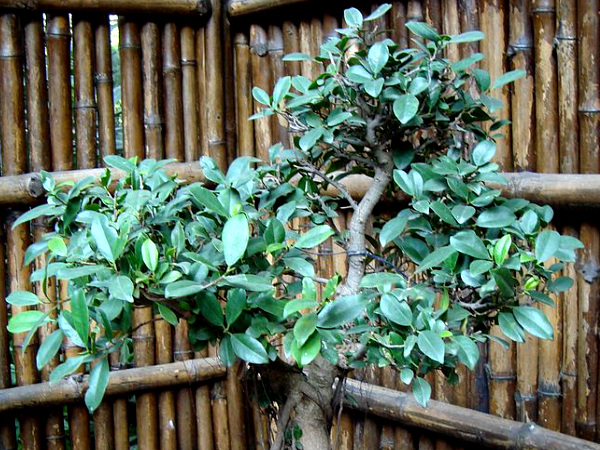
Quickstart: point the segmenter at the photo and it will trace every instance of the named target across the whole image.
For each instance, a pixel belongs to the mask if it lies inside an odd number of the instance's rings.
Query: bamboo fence
[[[41,202],[40,170],[53,171],[59,181],[100,175],[102,156],[119,153],[129,156],[178,159],[167,169],[187,182],[204,181],[196,161],[202,155],[212,156],[223,169],[235,156],[247,155],[267,159],[269,145],[281,140],[287,146],[291,137],[276,116],[250,122],[245,119],[259,108],[250,95],[253,85],[269,90],[280,76],[299,74],[314,78],[320,68],[311,62],[282,63],[282,54],[301,51],[311,53],[343,22],[342,8],[351,2],[320,2],[305,0],[148,0],[92,0],[36,1],[0,0],[0,147],[2,152],[0,204],[4,206],[0,239],[0,275],[10,282],[0,285],[0,299],[15,289],[29,289],[29,269],[21,265],[25,245],[47,231],[41,223],[10,230],[10,222],[29,206]],[[505,105],[501,117],[512,121],[499,148],[498,160],[510,181],[502,193],[556,206],[558,211],[553,225],[562,232],[579,237],[586,245],[577,263],[565,266],[564,272],[578,280],[574,289],[555,299],[558,308],[545,310],[558,331],[554,342],[529,341],[506,352],[493,343],[481,349],[484,358],[473,373],[465,371],[457,387],[449,386],[441,375],[431,377],[436,400],[538,425],[591,441],[600,441],[597,328],[600,296],[600,228],[594,216],[600,205],[600,69],[589,61],[600,61],[598,0],[402,0],[394,2],[391,14],[372,25],[404,46],[413,45],[404,25],[409,20],[425,20],[449,35],[481,28],[487,35],[483,42],[449,47],[445,56],[457,60],[480,50],[487,58],[480,64],[495,77],[510,69],[525,69],[527,76],[498,94]],[[150,308],[136,308],[134,318],[139,327],[134,337],[134,368],[113,356],[111,379],[123,380],[91,418],[81,403],[82,385],[59,385],[63,391],[47,389],[48,369],[38,372],[33,357],[37,343],[54,330],[45,326],[25,354],[19,350],[24,336],[9,336],[6,331],[7,318],[19,310],[0,301],[0,448],[42,449],[129,448],[131,441],[143,449],[238,450],[266,447],[273,425],[253,399],[253,386],[243,386],[241,365],[225,373],[221,366],[198,359],[216,354],[216,348],[194,354],[188,343],[186,322],[174,327],[156,319]],[[403,394],[358,387],[349,380],[349,391],[362,394],[357,406],[348,401],[333,431],[339,449],[476,449],[484,435],[493,448],[597,448],[562,436],[436,403],[428,410],[418,408]],[[405,389],[390,370],[371,369],[355,377],[400,392]],[[321,258],[318,269],[325,276],[346,270],[343,256]],[[7,409],[12,389],[24,389],[31,398],[17,409]],[[347,183],[354,197],[360,198],[370,180],[353,176]],[[351,3],[367,14],[378,4],[358,0]],[[54,286],[53,296],[64,295],[64,286]],[[349,217],[341,213],[337,223],[342,229]],[[382,397],[395,402],[396,409],[381,404]],[[132,370],[151,378],[127,378]],[[65,342],[63,353],[78,351]],[[328,241],[321,250],[337,249]],[[44,404],[43,416],[35,407]],[[397,204],[402,198],[386,199]]]

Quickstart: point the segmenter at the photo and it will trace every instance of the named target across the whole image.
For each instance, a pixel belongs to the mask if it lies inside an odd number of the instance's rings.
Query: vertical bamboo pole
[[[577,114],[578,100],[577,67],[577,30],[576,19],[577,13],[575,0],[558,0],[558,7],[556,45],[558,73],[559,140],[560,169],[561,173],[579,173],[579,126]],[[561,377],[562,399],[562,417],[561,432],[570,435],[576,435],[577,374],[578,300],[577,285],[562,294],[563,338]],[[567,263],[563,271],[565,275],[577,280],[577,274],[574,263]],[[563,228],[563,234],[578,237],[578,230],[570,224]]]
[[[282,60],[284,54],[284,50],[282,29],[278,26],[274,25],[270,25],[268,29],[268,55],[271,69],[272,81],[273,86],[284,74],[284,64]],[[277,142],[285,143],[289,140],[285,121],[275,114],[271,116],[272,120],[271,125],[273,135],[271,145]],[[270,89],[274,88],[270,85]]]
[[[228,163],[236,157],[237,127],[236,123],[235,86],[235,78],[237,75],[234,70],[234,44],[233,40],[234,36],[228,14],[222,14],[223,28],[223,53],[224,67],[223,71],[224,81],[225,129]]]
[[[531,9],[529,3],[511,0],[509,10],[509,53],[511,65],[511,69],[521,69],[526,71],[527,75],[515,83],[511,95],[511,109],[513,120],[512,146],[515,168],[519,170],[535,170],[536,164],[534,91],[533,66],[533,46],[532,27],[530,19]],[[538,339],[528,335],[524,344],[517,346],[517,383],[515,395],[516,407],[516,419],[522,421],[537,421],[537,399],[538,365],[531,362],[538,360]]]
[[[579,328],[577,358],[578,375],[577,380],[577,434],[584,439],[593,440],[597,432],[598,376],[598,359],[597,320],[600,291],[600,282],[598,275],[600,244],[600,232],[597,221],[587,219],[581,224],[580,238],[586,247],[581,251],[579,262],[581,269],[577,280],[579,300]],[[579,91],[580,169],[581,173],[600,173],[600,159],[598,154],[600,131],[600,95],[599,82],[600,72],[597,65],[589,62],[600,60],[600,48],[597,43],[600,24],[597,12],[600,6],[598,0],[578,1],[577,8],[578,17],[579,53],[578,65],[579,71]]]
[[[272,89],[272,84],[271,73],[267,56],[268,48],[268,40],[266,30],[260,26],[254,24],[250,26],[250,40],[252,75],[252,82],[254,86],[259,87],[268,92]],[[268,149],[273,144],[271,125],[271,120],[268,116],[254,121],[254,131],[256,143],[256,156],[267,163],[268,160]],[[254,100],[254,113],[259,112],[264,106]]]
[[[27,172],[27,156],[25,142],[25,120],[23,104],[24,99],[23,76],[23,60],[20,22],[15,14],[0,15],[0,121],[3,175],[13,175]],[[22,264],[25,250],[30,242],[27,225],[22,225],[13,230],[10,225],[19,216],[19,212],[11,212],[7,222],[7,263],[10,292],[30,289],[29,268]],[[39,374],[36,369],[35,358],[38,344],[37,337],[33,338],[26,350],[23,345],[26,333],[13,334],[14,361],[16,370],[16,380],[18,385],[25,385],[39,382]],[[20,418],[20,439],[23,449],[41,449],[43,437],[40,418],[31,413]],[[11,311],[13,315],[32,309],[29,307],[18,307],[13,305]]]
[[[391,422],[383,422],[381,430],[381,438],[379,446],[380,450],[393,450],[395,446],[395,425]],[[391,389],[395,389],[397,383],[398,375],[394,369],[390,367],[384,367],[381,371],[381,386]]]
[[[197,434],[194,410],[192,391],[188,386],[180,389],[176,391],[177,435],[180,450],[197,450],[197,443],[195,437]],[[180,320],[175,329],[174,352],[174,357],[175,361],[180,361],[192,359],[193,355],[188,339],[188,333],[189,329],[188,324],[185,320]],[[200,415],[203,412],[199,411]]]
[[[223,70],[224,66],[223,62],[222,11],[222,1],[213,2],[212,14],[206,25],[205,32],[206,88],[204,92],[206,96],[206,111],[207,115],[206,130],[209,156],[215,160],[220,168],[224,170],[227,163],[227,152],[225,132],[225,113]]]
[[[198,108],[202,107],[199,101],[197,89],[197,65],[195,45],[195,32],[193,27],[186,25],[180,29],[181,49],[182,83],[183,109],[183,126],[184,148],[185,161],[196,161],[200,158],[199,135],[199,115]]]
[[[228,369],[228,374],[225,386],[227,399],[229,430],[231,450],[244,450],[247,448],[246,411],[243,395],[243,391],[241,382],[243,367],[240,361]]]
[[[101,157],[116,153],[114,106],[113,91],[113,82],[110,37],[110,28],[108,17],[104,16],[96,22],[95,35],[95,71],[96,91],[98,107],[98,133],[100,153]]]
[[[398,43],[400,49],[405,49],[408,45],[408,32],[405,26],[407,14],[406,3],[402,1],[392,1],[391,19],[392,39]]]
[[[43,170],[51,170],[50,132],[49,128],[48,95],[46,79],[46,67],[42,16],[36,14],[30,16],[24,27],[25,37],[27,103],[28,140],[30,148],[30,170],[36,172]],[[46,427],[46,445],[49,450],[63,450],[65,446],[65,437],[62,408],[55,408],[47,412]],[[51,302],[40,305],[40,310],[48,310],[56,300],[56,286],[52,278],[48,283],[47,295]],[[53,324],[48,324],[40,327],[38,334],[41,342],[48,337],[57,327]],[[40,223],[34,223],[34,240],[39,241],[43,235],[50,231],[49,227],[45,227]],[[58,363],[58,355],[42,371],[42,381],[48,381],[50,372]],[[36,269],[45,265],[44,258],[40,257],[36,262]],[[39,282],[36,286],[36,291],[40,292],[41,287]]]
[[[250,49],[248,43],[248,39],[245,33],[240,32],[235,35],[235,72],[237,117],[237,156],[254,156],[254,128],[252,123],[248,119],[252,114],[252,83],[250,65]]]
[[[141,35],[142,57],[143,90],[144,100],[144,116],[145,152],[146,157],[159,160],[164,158],[164,123],[162,109],[162,86],[161,61],[160,50],[161,44],[159,27],[156,23],[148,22],[142,26]]]
[[[231,447],[229,435],[228,412],[226,392],[225,382],[219,381],[214,383],[210,391],[211,399],[213,425],[214,441],[214,446],[215,450],[230,450]],[[218,352],[216,347],[210,346],[209,349],[209,356],[217,356]]]
[[[441,31],[445,34],[452,35],[460,34],[460,26],[458,5],[457,0],[442,0],[441,6],[442,12],[442,27]],[[452,61],[458,61],[460,58],[459,46],[455,45],[451,45],[447,47],[446,52],[447,57]]]
[[[425,16],[428,23],[438,30],[438,31],[442,29],[442,21],[441,0],[425,0]]]
[[[121,72],[122,84],[121,88],[123,116],[124,156],[128,158],[135,156],[141,159],[144,153],[144,137],[142,125],[143,121],[143,109],[141,59],[141,48],[139,28],[138,24],[125,18],[121,18],[119,24],[119,47],[121,63]]]
[[[71,170],[73,161],[72,148],[72,119],[70,73],[70,33],[68,16],[48,16],[47,24],[48,81],[50,116],[50,133],[53,159],[52,166],[54,170]]]
[[[530,20],[531,14],[530,3],[517,0],[511,0],[509,10],[509,53],[511,65],[511,69],[521,69],[526,72],[526,76],[515,82],[511,91],[512,139],[514,166],[515,170],[535,170],[536,165],[535,138],[534,134],[535,126],[534,93],[533,48],[532,26]]]
[[[536,90],[535,94],[536,106],[536,139],[537,171],[547,173],[557,173],[559,168],[558,129],[558,114],[556,64],[553,48],[555,33],[555,12],[554,0],[536,0],[532,5],[534,36],[535,60],[536,68],[535,72]],[[559,383],[560,359],[560,326],[561,306],[557,297],[557,304],[555,308],[545,305],[541,306],[557,333],[554,340],[550,341],[543,340],[539,342],[539,377],[538,390],[539,404],[538,411],[539,415],[538,422],[545,427],[556,431],[560,430],[560,387]]]
[[[164,99],[165,122],[165,152],[167,158],[174,158],[182,162],[184,158],[183,139],[183,112],[181,58],[180,38],[178,28],[176,24],[171,22],[164,25],[162,36]]]
[[[207,101],[206,84],[206,49],[205,28],[199,28],[196,32],[196,58],[198,66],[197,77],[198,102],[200,106],[199,109],[200,135],[200,143],[201,155],[205,156],[209,156],[208,145],[208,135],[207,131],[208,113],[207,109],[205,106]]]
[[[480,29],[479,20],[479,16],[480,2],[477,0],[459,0],[459,5],[461,28],[461,32],[471,31]],[[474,43],[462,44],[460,47],[463,58],[474,53],[479,52],[479,42],[472,42]],[[485,39],[489,39],[487,35]]]
[[[210,399],[210,389],[208,385],[204,384],[195,389],[195,400],[197,439],[197,446],[198,450],[214,450],[213,428],[212,413]],[[208,356],[208,349],[203,350],[195,353],[195,358],[203,358]]]
[[[79,168],[90,168],[96,166],[96,105],[94,91],[93,66],[94,44],[94,35],[91,22],[85,17],[74,17],[74,62],[75,108],[75,119],[76,139],[77,159]]]
[[[300,48],[298,32],[298,28],[295,23],[288,20],[283,22],[282,29],[284,48],[284,53],[287,54],[300,52]],[[293,76],[301,74],[301,63],[296,61],[297,62],[286,62],[284,66],[284,74]]]
[[[425,19],[423,12],[423,6],[420,0],[408,0],[407,6],[406,21],[424,21]],[[409,38],[415,38],[414,35],[409,34]],[[411,46],[410,42],[408,46]]]
[[[178,447],[178,438],[176,430],[180,425],[178,416],[176,420],[176,408],[175,393],[172,391],[163,391],[158,393],[158,421],[160,450],[188,449],[190,446],[185,446],[180,442]],[[173,362],[173,344],[172,329],[171,325],[161,318],[160,315],[155,315],[154,329],[156,334],[156,364],[165,364]],[[186,419],[191,421],[191,417]],[[189,437],[193,439],[193,434]]]
[[[127,399],[121,397],[113,400],[113,407],[112,411],[113,415],[114,433],[114,438],[115,450],[129,450],[129,423],[127,407]],[[113,352],[110,356],[110,360],[111,370],[118,370],[121,368],[119,352]]]

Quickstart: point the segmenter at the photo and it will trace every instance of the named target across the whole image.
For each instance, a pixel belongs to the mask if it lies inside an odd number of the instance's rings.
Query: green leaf
[[[299,141],[299,145],[301,149],[307,152],[315,146],[318,141],[323,135],[323,131],[320,127],[309,131],[304,134]]]
[[[517,281],[514,277],[509,269],[505,268],[499,268],[491,271],[492,276],[502,295],[507,298],[511,298],[515,296],[515,288],[517,284]]]
[[[441,220],[453,226],[458,226],[457,222],[452,214],[451,210],[443,203],[439,201],[436,201],[432,203],[431,202],[430,207]]]
[[[291,257],[283,259],[284,263],[293,270],[304,277],[315,278],[315,270],[313,264],[303,258],[299,257]]]
[[[313,228],[303,235],[295,242],[294,247],[299,248],[311,248],[316,246],[322,243],[328,238],[334,234],[334,231],[327,225],[321,225]]]
[[[381,311],[388,320],[402,326],[409,326],[412,324],[413,316],[410,307],[407,302],[398,300],[394,295],[388,294],[384,294],[381,299],[380,306]]]
[[[258,87],[253,87],[252,92],[253,97],[257,102],[262,104],[266,106],[270,106],[271,105],[271,101],[269,95],[262,89]]]
[[[432,267],[436,267],[441,265],[445,261],[449,258],[453,256],[456,252],[451,246],[445,246],[437,249],[432,252],[425,257],[421,262],[416,272],[414,273],[420,273]]]
[[[314,308],[319,305],[316,301],[309,299],[296,299],[287,302],[284,308],[283,318],[285,319],[290,315],[301,310],[306,309],[310,309]]]
[[[240,316],[244,310],[246,306],[247,301],[246,294],[244,290],[238,288],[230,290],[227,295],[227,299],[225,315],[228,326],[232,326]]]
[[[526,71],[519,69],[505,73],[497,79],[494,82],[491,89],[495,89],[509,83],[511,83],[521,78],[526,76]]]
[[[513,314],[517,321],[528,333],[545,340],[552,340],[554,337],[554,331],[552,325],[548,320],[545,314],[540,310],[534,307],[526,306],[518,306],[513,309]]]
[[[508,256],[509,251],[512,244],[512,240],[511,236],[507,234],[497,241],[494,246],[493,253],[494,260],[499,267]]]
[[[410,94],[405,94],[396,99],[393,104],[393,111],[396,117],[402,124],[406,124],[408,122],[417,114],[419,107],[419,101],[414,95]]]
[[[387,13],[392,7],[392,5],[387,3],[381,5],[374,11],[368,16],[363,20],[366,21],[372,21],[377,19],[381,17]]]
[[[79,289],[71,296],[71,317],[73,326],[83,343],[82,347],[87,347],[90,323],[89,316],[89,312],[84,291],[83,289]]]
[[[72,321],[72,317],[70,311],[62,311],[58,318],[58,324],[61,330],[68,340],[75,345],[82,348],[86,347],[86,343],[82,340],[78,332],[67,318],[68,314]]]
[[[360,65],[354,65],[349,68],[346,72],[346,77],[351,81],[358,84],[363,84],[373,80],[373,75],[362,66]]]
[[[440,338],[439,334],[431,330],[424,330],[419,333],[417,339],[417,344],[420,351],[425,355],[433,360],[443,364],[444,360],[445,346],[444,341]]]
[[[260,276],[251,274],[242,274],[236,275],[228,276],[224,278],[224,283],[231,286],[237,287],[251,291],[256,292],[264,292],[269,291],[273,289],[273,287],[270,280]]]
[[[311,56],[303,53],[295,52],[297,53],[292,53],[285,55],[282,59],[282,61],[290,62],[301,61],[312,61],[313,59]]]
[[[117,276],[110,279],[110,283],[108,286],[110,295],[115,298],[121,300],[133,303],[134,299],[133,300],[134,285],[132,281],[128,277],[121,275],[122,276]]]
[[[61,347],[63,340],[64,336],[61,330],[58,329],[53,332],[47,337],[43,340],[37,352],[36,357],[36,365],[39,371],[50,362],[56,355]]]
[[[223,248],[225,260],[228,266],[232,266],[241,259],[245,252],[249,241],[249,225],[246,215],[242,213],[234,216],[227,220],[223,229],[223,233],[222,237],[223,243]]]
[[[50,251],[56,255],[61,256],[66,256],[68,251],[65,243],[63,239],[59,236],[55,236],[49,240],[47,244]]]
[[[477,344],[467,336],[454,336],[453,339],[459,346],[458,355],[459,361],[469,368],[470,370],[474,370],[480,356],[479,350]]]
[[[318,315],[318,327],[323,328],[336,328],[348,322],[352,321],[362,313],[366,305],[366,299],[361,295],[355,295],[339,297],[335,300],[325,305]]]
[[[88,382],[88,388],[84,396],[85,403],[90,413],[94,412],[101,402],[107,387],[109,379],[109,365],[106,357],[104,357],[94,367],[91,372]]]
[[[20,216],[12,225],[12,229],[14,229],[21,224],[35,219],[42,216],[52,216],[60,214],[64,212],[64,207],[59,207],[55,205],[48,204],[44,204],[33,208]]]
[[[410,210],[406,209],[399,213],[397,217],[387,222],[382,228],[380,234],[379,239],[381,243],[382,247],[384,247],[390,242],[397,238],[404,230],[408,221],[408,219],[411,214]]]
[[[451,212],[456,221],[461,225],[471,218],[475,214],[476,210],[472,206],[462,205],[457,205],[452,208]]]
[[[376,98],[380,95],[384,85],[384,79],[382,78],[378,78],[378,79],[365,82],[364,87],[365,90],[371,97]]]
[[[414,34],[428,40],[435,41],[439,41],[440,37],[436,30],[427,24],[428,23],[414,21],[410,21],[406,23],[406,27]]]
[[[143,262],[150,271],[154,272],[158,265],[158,250],[156,244],[149,238],[143,242],[141,249],[142,257]]]
[[[222,339],[219,344],[219,357],[220,359],[226,367],[231,367],[236,361],[236,356],[231,343],[231,338],[229,335],[225,335]]]
[[[431,387],[429,383],[423,378],[414,378],[412,385],[412,391],[414,396],[416,400],[421,406],[426,407],[429,400],[431,396]]]
[[[510,208],[503,206],[496,206],[485,210],[479,215],[476,222],[477,226],[484,228],[503,228],[511,225],[516,221],[516,216]]]
[[[308,339],[316,330],[318,318],[316,313],[310,313],[300,317],[294,326],[293,330],[294,336],[298,346],[302,347]]]
[[[480,31],[468,31],[451,37],[449,41],[451,43],[462,43],[475,42],[484,39],[484,33]]]
[[[571,277],[559,277],[551,281],[547,286],[549,291],[556,293],[563,292],[568,290],[574,285],[574,281]]]
[[[165,298],[175,298],[189,296],[200,292],[205,289],[205,285],[191,280],[181,280],[167,285],[165,289]]]
[[[247,335],[238,333],[231,335],[231,344],[236,355],[241,359],[249,363],[256,364],[265,364],[269,362],[269,359],[266,350],[258,340]]]
[[[71,280],[87,276],[98,275],[109,270],[106,266],[98,265],[89,265],[91,266],[71,267],[67,267],[59,269],[56,273],[56,278],[64,280]]]
[[[376,42],[369,50],[367,57],[370,66],[373,73],[377,74],[384,68],[388,61],[390,55],[388,47],[384,42]]]
[[[400,380],[406,385],[410,385],[414,377],[414,371],[410,369],[406,368],[400,371]]]
[[[491,82],[490,76],[488,72],[484,70],[480,69],[474,69],[473,74],[480,91],[485,92],[489,89]]]
[[[63,378],[73,373],[85,362],[86,356],[83,355],[79,356],[66,358],[65,362],[55,367],[52,371],[50,375],[49,384],[54,385]]]
[[[181,272],[175,271],[177,270],[173,270],[168,272],[160,279],[159,283],[162,284],[170,284],[180,279],[182,276]]]
[[[352,113],[345,111],[341,108],[336,108],[332,110],[327,119],[327,125],[331,127],[336,126],[344,122],[348,118],[352,117]]]
[[[473,260],[470,265],[469,270],[472,276],[477,276],[483,274],[487,272],[493,267],[493,263],[491,261],[477,260]]]
[[[535,257],[540,263],[544,262],[555,254],[559,250],[560,244],[560,235],[556,231],[550,230],[543,230],[537,237],[535,243]]]
[[[27,332],[34,327],[39,324],[40,320],[44,320],[43,319],[45,315],[42,311],[33,310],[29,311],[24,311],[12,316],[9,321],[7,328],[9,332],[14,333],[18,333]]]
[[[376,272],[365,275],[361,280],[360,287],[365,288],[377,288],[381,286],[388,285],[399,285],[403,287],[406,285],[406,279],[401,275],[396,273],[386,272]]]
[[[410,84],[408,89],[409,93],[416,96],[417,95],[424,91],[429,87],[430,83],[426,78],[422,77],[415,77]]]
[[[481,53],[475,53],[464,59],[455,62],[451,64],[452,70],[456,72],[460,72],[464,71],[470,67],[473,64],[482,60],[485,56]]]
[[[525,342],[523,329],[517,322],[514,317],[512,313],[500,312],[498,318],[498,322],[500,329],[506,337],[516,342],[520,342],[521,343]]]
[[[291,87],[291,76],[286,76],[279,79],[276,84],[274,88],[273,95],[273,105],[279,105],[280,103],[289,92]]]
[[[9,304],[20,307],[27,306],[32,306],[37,305],[41,303],[40,299],[34,294],[32,292],[24,291],[16,291],[11,293],[7,298],[6,296],[6,302]]]
[[[219,327],[223,326],[223,312],[222,308],[218,299],[214,294],[208,293],[202,297],[201,304],[200,312],[204,318],[205,318],[213,325]]]
[[[158,311],[161,317],[168,323],[174,326],[178,325],[178,319],[175,313],[163,303],[158,302],[156,303],[157,305]]]
[[[106,220],[102,220],[95,216],[91,226],[91,234],[100,253],[110,262],[114,263],[117,256],[114,252],[114,245],[117,240],[117,233],[114,228],[109,226]]]
[[[313,333],[303,346],[298,347],[298,342],[294,339],[291,350],[293,356],[299,366],[302,367],[307,365],[314,360],[319,353],[321,349],[321,338],[319,333]]]
[[[190,186],[190,192],[194,198],[199,204],[204,206],[210,211],[219,215],[223,217],[230,217],[227,211],[218,199],[212,192],[198,184],[193,184],[195,185]]]
[[[344,17],[346,24],[350,27],[360,29],[363,23],[363,18],[362,14],[358,9],[354,8],[349,8],[344,11]]]
[[[474,164],[478,166],[482,166],[486,164],[491,161],[494,156],[496,152],[496,144],[493,142],[485,140],[486,141],[479,142],[475,147],[472,152],[472,159]]]
[[[136,169],[136,165],[130,160],[117,155],[108,155],[103,158],[105,165],[121,170],[129,174],[133,173]]]

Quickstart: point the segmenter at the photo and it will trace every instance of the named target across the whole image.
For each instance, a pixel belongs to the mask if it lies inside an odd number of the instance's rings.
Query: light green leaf
[[[460,231],[450,238],[450,244],[452,248],[461,253],[480,259],[490,259],[489,253],[484,243],[476,234],[473,230],[468,230],[464,231]]]
[[[468,220],[475,214],[476,210],[472,206],[462,205],[455,205],[451,211],[453,216],[458,223],[462,225],[464,223]]]
[[[396,273],[386,272],[376,272],[365,275],[361,281],[360,286],[364,288],[376,288],[385,285],[399,285],[403,287],[406,285],[406,279],[401,275]]]
[[[513,309],[514,316],[519,324],[529,333],[542,339],[551,340],[554,338],[554,331],[552,325],[548,320],[545,314],[540,310],[534,307],[526,306],[518,306]]]
[[[283,315],[284,319],[290,315],[301,310],[306,309],[310,309],[315,308],[319,304],[315,301],[310,299],[296,299],[287,302],[285,306]]]
[[[392,7],[392,5],[387,3],[381,5],[374,11],[368,16],[363,20],[366,21],[372,21],[377,19],[381,17],[387,13]]]
[[[89,316],[89,312],[84,291],[83,289],[79,289],[71,296],[71,317],[73,326],[83,343],[82,347],[87,347],[90,323]]]
[[[297,321],[293,329],[294,337],[299,347],[303,346],[311,335],[316,331],[317,321],[317,313],[310,313],[300,317]]]
[[[63,239],[59,236],[55,236],[49,240],[47,244],[50,251],[56,255],[61,256],[66,256],[68,251],[65,243]]]
[[[238,275],[234,275],[225,277],[223,284],[224,284],[249,290],[255,292],[264,292],[269,291],[273,289],[273,287],[270,280],[260,276],[251,274],[242,274]]]
[[[299,248],[311,248],[316,246],[322,243],[328,238],[334,234],[334,231],[327,225],[321,225],[313,228],[303,235],[295,242],[294,247]]]
[[[109,270],[106,266],[98,265],[89,265],[91,266],[70,267],[66,267],[59,269],[56,273],[56,278],[64,280],[70,280],[87,276],[98,275]]]
[[[414,378],[412,385],[412,391],[414,396],[417,401],[421,406],[426,407],[429,400],[431,396],[431,387],[429,383],[423,378]]]
[[[402,124],[406,124],[408,122],[417,114],[419,107],[419,101],[414,95],[410,94],[405,94],[396,99],[393,104],[393,111],[396,117]]]
[[[415,273],[419,273],[432,267],[436,267],[441,265],[445,261],[456,253],[456,250],[449,246],[445,246],[436,249],[425,257],[422,261]]]
[[[494,156],[496,152],[496,143],[486,140],[478,143],[475,147],[472,152],[472,159],[474,164],[478,166],[482,166],[486,164],[491,161]]]
[[[381,94],[384,84],[384,79],[382,78],[378,78],[378,79],[365,82],[364,87],[365,90],[371,97],[376,98]]]
[[[519,69],[505,73],[497,79],[494,82],[491,89],[495,89],[509,83],[511,83],[521,78],[526,76],[526,71]]]
[[[382,228],[380,234],[379,239],[381,243],[382,247],[384,247],[390,242],[397,238],[400,234],[404,232],[408,219],[411,214],[410,210],[406,209],[399,213],[397,217],[387,222]]]
[[[156,244],[149,238],[144,241],[141,248],[142,259],[147,268],[153,272],[155,271],[158,265],[158,250]]]
[[[163,303],[158,302],[157,305],[158,311],[161,317],[168,323],[174,326],[178,325],[178,319],[175,313]]]
[[[227,220],[223,229],[223,234],[222,238],[223,242],[225,260],[228,266],[232,266],[242,258],[246,250],[249,240],[249,225],[246,215],[242,213],[234,216]]]
[[[61,347],[63,340],[64,336],[61,330],[58,329],[53,332],[47,337],[43,340],[37,352],[36,357],[36,365],[39,371],[50,362],[55,356],[58,352]]]
[[[117,233],[115,229],[108,225],[107,220],[101,220],[97,215],[92,222],[91,229],[91,234],[100,253],[109,261],[114,263],[117,256],[114,252],[114,245],[117,240]]]
[[[373,75],[362,66],[360,65],[352,65],[346,72],[346,77],[351,81],[358,84],[363,84],[373,80]]]
[[[256,364],[265,364],[269,362],[269,359],[266,350],[258,340],[247,335],[238,333],[231,335],[231,344],[236,355],[241,359],[249,363]]]
[[[37,305],[41,303],[40,299],[34,294],[32,292],[24,291],[14,291],[6,298],[6,302],[9,304],[20,307],[27,306],[32,306]]]
[[[274,88],[273,95],[273,104],[276,106],[280,104],[280,103],[289,92],[291,87],[291,76],[286,76],[279,79],[276,84]]]
[[[60,328],[63,333],[74,345],[82,348],[86,347],[86,343],[82,340],[78,332],[67,318],[66,315],[71,313],[68,311],[62,311],[58,318],[58,324]]]
[[[504,206],[496,206],[485,210],[479,215],[476,222],[477,226],[484,228],[503,228],[511,225],[517,220],[512,210]]]
[[[44,204],[33,208],[20,216],[12,225],[12,229],[14,229],[21,224],[35,219],[42,216],[53,216],[61,214],[64,212],[64,206],[60,207],[54,205],[48,204]]]
[[[299,257],[291,257],[283,259],[284,263],[293,270],[304,277],[315,278],[315,270],[313,264],[303,258]]]
[[[370,66],[372,71],[376,75],[384,68],[388,61],[390,56],[388,46],[383,42],[375,42],[369,50],[367,57]]]
[[[414,371],[410,369],[406,368],[400,371],[400,380],[406,385],[410,385],[414,377]]]
[[[475,42],[484,39],[484,33],[480,31],[468,31],[458,35],[452,36],[449,42],[452,43],[462,43]]]
[[[512,313],[500,312],[498,318],[498,322],[500,329],[506,337],[514,341],[522,343],[525,342],[523,329],[517,322],[514,317]]]
[[[473,260],[470,265],[469,270],[472,276],[476,277],[485,273],[489,271],[493,267],[493,263],[491,261],[477,260]]]
[[[451,64],[451,68],[456,72],[460,72],[464,71],[470,67],[473,64],[482,60],[485,56],[481,53],[474,53],[468,57],[461,60],[455,62]]]
[[[323,328],[336,328],[348,322],[352,321],[362,313],[366,305],[366,300],[361,294],[356,295],[339,297],[333,301],[325,305],[318,315],[318,327]]]
[[[299,141],[299,145],[301,149],[307,152],[312,149],[323,135],[323,131],[320,127],[309,131],[304,134]]]
[[[406,22],[406,27],[414,34],[428,40],[435,41],[439,41],[440,37],[436,30],[426,23],[422,22],[412,21]]]
[[[297,53],[292,53],[285,55],[282,59],[282,61],[290,62],[301,61],[311,61],[314,59],[309,55],[305,54],[296,52]]]
[[[431,330],[424,330],[419,333],[417,339],[417,344],[420,351],[425,355],[433,360],[443,364],[444,360],[445,346],[444,341],[440,338],[439,334]]]
[[[391,294],[384,294],[381,299],[380,306],[381,311],[386,318],[391,321],[402,326],[409,326],[412,324],[413,316],[410,307],[406,301],[401,301]]]
[[[88,382],[88,389],[85,394],[85,403],[89,411],[93,413],[100,404],[108,385],[109,377],[109,366],[106,357],[103,357],[94,367],[91,372]]]
[[[228,213],[216,196],[210,191],[199,184],[195,184],[190,187],[190,192],[194,198],[199,204],[204,206],[210,211],[219,215],[223,217],[229,217]]]
[[[494,260],[499,267],[508,256],[509,251],[512,244],[512,240],[511,236],[507,234],[497,241],[494,246],[493,253]]]
[[[133,297],[134,285],[132,281],[128,277],[121,275],[122,276],[117,276],[110,279],[110,283],[108,286],[110,295],[115,298],[132,303],[134,301]]]
[[[252,92],[253,97],[257,102],[262,104],[266,106],[270,106],[271,105],[271,101],[269,95],[262,89],[258,87],[253,87]]]
[[[458,355],[459,361],[469,368],[470,370],[474,370],[480,356],[479,350],[477,344],[467,336],[454,336],[453,339],[459,346]]]
[[[430,83],[426,78],[422,77],[417,77],[412,80],[412,81],[409,86],[409,90],[408,88],[409,93],[416,96],[417,95],[424,91],[429,87]]]
[[[550,230],[543,230],[537,237],[535,243],[535,253],[536,259],[540,262],[544,262],[555,254],[559,250],[560,244],[560,235],[556,231]]]
[[[360,29],[363,23],[363,18],[362,14],[358,9],[354,8],[349,8],[344,11],[344,17],[346,24],[350,27]]]
[[[174,298],[183,297],[195,294],[202,291],[206,288],[203,283],[199,283],[191,280],[181,280],[167,285],[165,289],[165,298]]]
[[[457,222],[452,214],[451,210],[443,203],[439,201],[436,201],[432,203],[431,202],[430,207],[441,220],[453,226],[458,226]]]
[[[54,385],[63,378],[73,373],[85,362],[86,356],[80,355],[81,356],[71,357],[67,358],[65,362],[55,367],[51,372],[49,381],[50,385]]]

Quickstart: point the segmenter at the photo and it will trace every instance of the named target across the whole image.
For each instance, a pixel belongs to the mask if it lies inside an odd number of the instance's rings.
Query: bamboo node
[[[227,143],[227,140],[225,139],[210,139],[208,142],[209,147],[223,145]]]
[[[23,56],[23,54],[14,54],[9,53],[5,54],[0,54],[0,60],[5,60],[22,58]]]
[[[559,374],[559,378],[577,378],[577,374],[569,373],[560,371]]]
[[[95,104],[87,102],[79,102],[75,104],[74,109],[76,110],[95,109],[93,110],[97,109],[97,106]]]
[[[261,57],[263,57],[267,55],[268,51],[268,47],[266,43],[255,43],[255,44],[251,46],[251,50],[256,54]]]
[[[181,59],[181,65],[184,66],[195,66],[197,65],[197,61],[194,59]]]
[[[531,13],[534,14],[555,14],[556,12],[555,8],[547,6],[548,7],[544,6],[533,9],[532,9]]]
[[[503,382],[516,381],[517,377],[515,373],[494,373],[489,364],[485,364],[485,370],[488,380],[493,381]]]
[[[95,82],[98,84],[112,84],[113,80],[112,75],[107,74],[103,73],[96,73],[95,76]]]
[[[547,397],[558,398],[562,396],[562,393],[560,392],[553,391],[549,391],[538,389],[538,395],[541,396]]]

